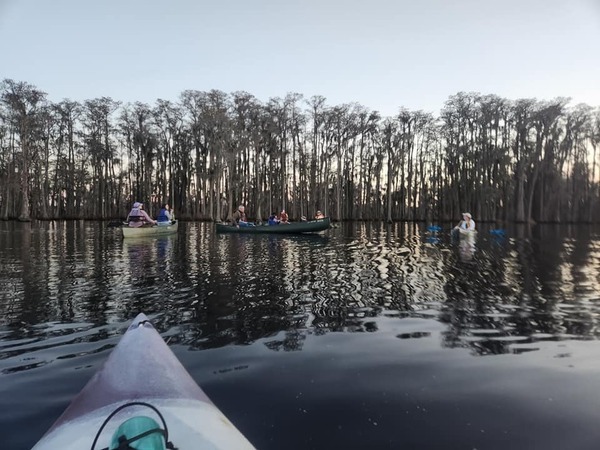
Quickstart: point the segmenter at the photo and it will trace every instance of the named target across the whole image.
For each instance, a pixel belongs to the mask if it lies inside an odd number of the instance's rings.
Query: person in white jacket
[[[463,214],[463,219],[455,228],[459,229],[458,228],[469,231],[474,231],[475,229],[475,222],[472,218],[471,214],[467,212],[466,212],[464,213]]]

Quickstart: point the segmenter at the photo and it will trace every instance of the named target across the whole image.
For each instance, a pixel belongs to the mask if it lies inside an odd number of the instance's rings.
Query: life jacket
[[[167,215],[166,213],[168,212],[164,207],[160,212],[157,218],[157,221],[160,222],[168,222],[171,220]]]
[[[146,217],[141,214],[141,210],[137,208],[133,208],[128,216],[128,218],[129,226],[136,227],[138,227],[142,225],[146,222]]]
[[[141,213],[139,209],[133,209],[130,213],[128,217],[128,221],[131,222],[136,222],[143,221],[145,218]]]

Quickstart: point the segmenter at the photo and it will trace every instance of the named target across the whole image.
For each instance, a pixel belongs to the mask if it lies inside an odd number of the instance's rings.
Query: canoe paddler
[[[232,217],[231,222],[232,225],[237,227],[256,226],[252,223],[248,222],[246,217],[244,205],[240,205],[237,210],[233,213]]]
[[[463,218],[455,228],[456,229],[462,229],[468,231],[474,231],[475,229],[475,222],[472,218],[471,214],[467,212],[464,212],[462,216],[463,216]]]
[[[134,202],[132,209],[129,213],[127,218],[128,226],[136,228],[148,224],[156,225],[157,222],[151,218],[145,210],[143,210],[143,204],[140,202]]]
[[[286,209],[282,209],[279,219],[281,224],[288,224],[289,222],[289,217],[285,210]]]

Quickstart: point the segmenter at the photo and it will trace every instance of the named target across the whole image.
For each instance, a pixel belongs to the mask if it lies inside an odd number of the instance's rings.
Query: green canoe
[[[216,223],[216,232],[243,233],[255,233],[260,234],[264,233],[275,234],[288,234],[311,233],[321,231],[330,228],[330,217],[324,217],[326,218],[308,221],[287,223],[289,224],[269,225],[245,226],[236,227],[228,223]]]

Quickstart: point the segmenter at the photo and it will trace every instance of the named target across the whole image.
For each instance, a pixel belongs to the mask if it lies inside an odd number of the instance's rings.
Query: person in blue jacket
[[[268,225],[279,225],[280,222],[277,217],[276,214],[272,214],[269,218],[268,221]]]
[[[167,225],[171,224],[173,220],[173,216],[169,204],[165,204],[162,209],[161,209],[157,218],[157,221],[158,225]]]

